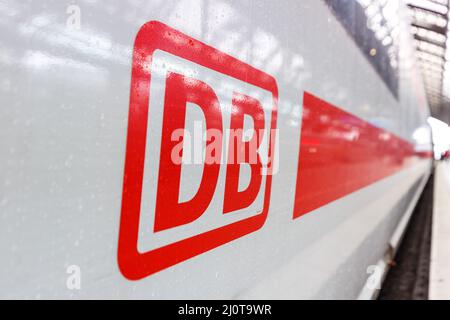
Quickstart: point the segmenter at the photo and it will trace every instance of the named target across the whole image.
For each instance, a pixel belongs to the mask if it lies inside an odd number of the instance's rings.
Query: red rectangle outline
[[[267,217],[270,199],[271,181],[271,174],[266,176],[265,194],[263,211],[259,214],[245,219],[141,254],[137,248],[146,139],[151,71],[151,61],[154,50],[159,49],[208,68],[271,92],[273,96],[273,106],[270,135],[275,134],[277,113],[278,93],[276,81],[273,77],[253,67],[184,34],[158,21],[150,21],[142,26],[135,39],[133,56],[129,113],[121,214],[118,247],[118,264],[121,272],[128,280],[137,280],[157,272],[255,231],[262,227]],[[272,143],[269,143],[269,159],[272,159]],[[276,137],[270,136],[269,142]]]

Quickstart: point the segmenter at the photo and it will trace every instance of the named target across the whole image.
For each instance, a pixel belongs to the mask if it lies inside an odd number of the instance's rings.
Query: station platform
[[[434,193],[433,216],[432,230],[431,247],[430,276],[429,281],[429,299],[437,300],[446,299],[450,299],[450,161],[437,163],[434,178]]]

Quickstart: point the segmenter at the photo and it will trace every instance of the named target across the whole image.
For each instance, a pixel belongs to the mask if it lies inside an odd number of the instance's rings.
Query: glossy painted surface
[[[308,92],[346,112],[413,144],[416,151],[426,151],[429,145],[427,124],[428,108],[424,97],[421,79],[412,59],[412,47],[405,16],[401,16],[398,99],[392,94],[366,57],[324,2],[316,0],[288,1],[185,1],[181,0],[151,1],[79,1],[81,28],[68,27],[68,7],[73,2],[48,0],[24,2],[8,0],[0,3],[0,67],[2,71],[0,121],[0,251],[3,263],[0,273],[0,298],[11,298],[357,298],[368,278],[367,267],[376,264],[385,253],[389,240],[419,185],[430,170],[428,159],[420,162],[297,219],[293,219],[304,93]],[[272,178],[270,206],[264,226],[255,232],[138,281],[130,281],[121,274],[117,260],[130,97],[133,44],[139,29],[148,21],[158,21],[272,76],[278,85],[277,144],[274,152],[278,155],[279,171]],[[151,225],[143,225],[140,246],[146,248],[197,232],[201,227],[169,233],[165,238],[155,240],[150,235]],[[81,271],[81,290],[70,290],[67,286],[67,266],[78,265]],[[157,169],[144,171],[143,192],[153,193]],[[186,65],[175,57],[161,54],[158,59]],[[187,197],[196,191],[187,182],[182,194]],[[213,73],[207,73],[219,84],[228,79]],[[156,166],[151,157],[146,157],[144,165],[149,169]],[[160,130],[149,130],[148,137],[160,137]],[[197,175],[187,173],[182,179],[192,182]],[[145,201],[141,205],[147,213],[153,202]],[[190,120],[200,119],[198,114],[190,114]]]

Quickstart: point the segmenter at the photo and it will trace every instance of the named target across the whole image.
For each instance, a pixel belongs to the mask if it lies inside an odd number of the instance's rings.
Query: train
[[[433,148],[429,123],[430,111],[418,62],[406,4],[400,0],[313,0],[253,1],[223,0],[43,1],[25,2],[6,0],[0,4],[1,123],[0,128],[0,299],[374,299],[378,295],[415,206],[433,170]]]

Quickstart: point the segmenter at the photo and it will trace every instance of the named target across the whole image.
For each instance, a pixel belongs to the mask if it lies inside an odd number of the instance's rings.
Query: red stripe
[[[381,129],[310,94],[305,92],[298,169],[294,210],[294,219],[388,176],[396,172],[415,161],[415,156],[413,144],[385,130]]]

